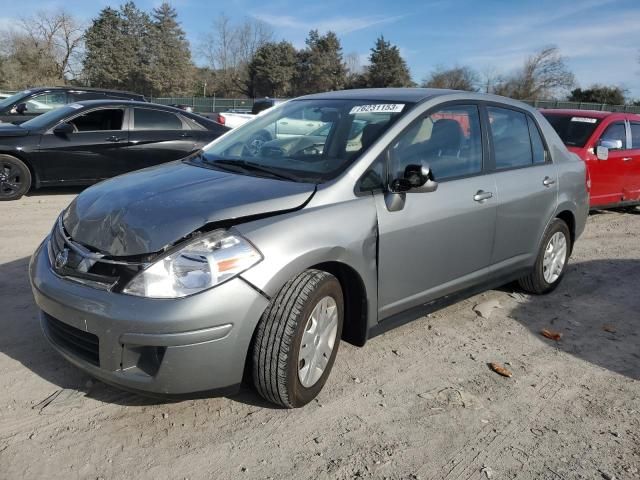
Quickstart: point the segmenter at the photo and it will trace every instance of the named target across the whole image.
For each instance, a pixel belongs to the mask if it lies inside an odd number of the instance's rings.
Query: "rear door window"
[[[527,116],[523,113],[508,109],[493,107],[487,107],[489,118],[495,159],[496,169],[504,169],[521,167],[533,164],[533,155],[528,123]]]
[[[616,122],[607,127],[600,139],[600,141],[620,141],[622,146],[621,149],[626,149],[626,128],[624,122]]]
[[[75,118],[69,122],[76,128],[78,132],[107,131],[113,131],[122,130],[124,111],[123,109],[101,109],[86,113]]]
[[[133,126],[134,130],[180,130],[184,129],[183,123],[179,117],[172,113],[153,109],[135,108],[134,111],[134,119]]]

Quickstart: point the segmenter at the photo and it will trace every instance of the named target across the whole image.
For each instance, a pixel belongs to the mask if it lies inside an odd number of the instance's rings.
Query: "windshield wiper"
[[[218,160],[210,160],[209,162],[215,165],[221,165],[227,167],[231,167],[246,172],[250,171],[262,173],[275,178],[291,181],[298,181],[298,178],[292,175],[287,174],[272,170],[272,169],[262,165],[242,160],[234,160],[220,159]]]

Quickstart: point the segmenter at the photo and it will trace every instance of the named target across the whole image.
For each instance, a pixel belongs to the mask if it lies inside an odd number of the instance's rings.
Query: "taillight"
[[[586,189],[588,194],[590,194],[591,186],[591,180],[588,167],[585,164],[585,183]]]
[[[217,116],[217,123],[222,124],[220,125],[225,125],[226,121],[225,117],[218,113]]]

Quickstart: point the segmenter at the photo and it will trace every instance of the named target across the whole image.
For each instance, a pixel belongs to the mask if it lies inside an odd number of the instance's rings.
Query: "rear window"
[[[594,131],[601,121],[601,119],[594,118],[589,116],[557,114],[549,112],[543,112],[543,114],[558,134],[565,145],[575,147],[584,147],[586,143]]]
[[[169,112],[147,109],[136,108],[134,111],[134,130],[182,130],[183,126],[181,120],[175,115]]]

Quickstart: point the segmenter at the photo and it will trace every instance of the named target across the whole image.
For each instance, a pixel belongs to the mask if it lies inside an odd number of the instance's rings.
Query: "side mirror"
[[[391,186],[391,191],[398,193],[406,192],[423,193],[433,192],[438,189],[438,184],[434,179],[430,167],[425,163],[420,165],[412,164],[408,165],[405,169],[403,178],[398,178],[392,181]]]
[[[21,115],[25,113],[28,109],[26,103],[19,103],[12,108],[11,111],[12,114],[17,114]]]
[[[59,123],[53,130],[53,134],[61,136],[65,136],[74,132],[75,130],[73,126],[69,123]]]
[[[596,148],[596,156],[598,160],[608,160],[609,153],[609,149],[608,148],[604,146],[598,145]]]

